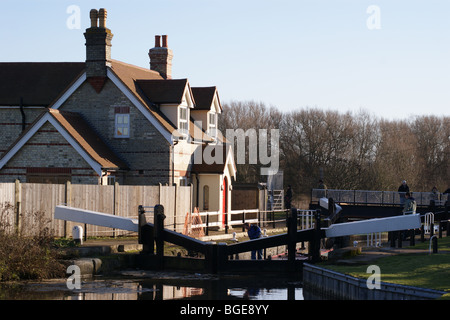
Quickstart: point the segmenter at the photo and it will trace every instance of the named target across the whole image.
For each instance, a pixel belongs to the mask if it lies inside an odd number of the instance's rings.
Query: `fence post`
[[[411,229],[410,232],[410,246],[415,246],[415,229]]]
[[[226,271],[228,259],[227,248],[227,244],[225,243],[219,243],[216,245],[217,249],[217,254],[214,269],[218,272],[222,271]]]
[[[154,236],[156,244],[157,267],[161,268],[163,267],[164,251],[164,220],[166,217],[164,213],[164,207],[161,205],[156,205],[154,209]]]
[[[389,237],[388,235],[390,242],[390,247],[394,248],[395,246],[395,237],[396,233],[392,231],[391,231],[388,233]]]
[[[206,244],[205,257],[205,269],[209,272],[213,274],[217,273],[217,264],[216,262],[218,254],[217,253],[217,246],[214,242],[210,242]]]
[[[119,210],[119,206],[120,192],[119,187],[120,189],[119,183],[116,181],[114,184],[114,191],[113,214],[116,215],[120,215]],[[115,229],[113,229],[113,237],[115,238],[117,235],[117,230]]]
[[[310,250],[313,252],[310,252],[311,258],[312,258],[312,262],[319,262],[320,260],[320,238],[321,240],[320,233],[320,225],[321,223],[320,210],[317,210],[315,214],[315,228],[313,233],[313,237],[310,242]]]
[[[65,188],[65,202],[66,206],[71,206],[71,202],[72,196],[71,197],[72,188],[71,183],[70,181],[66,181]],[[62,235],[66,238],[68,237],[70,233],[68,221],[66,220],[64,220],[64,235]]]
[[[21,187],[20,180],[16,179],[18,180],[15,180],[15,225],[16,233],[20,235],[21,229],[21,225],[22,225],[20,216],[21,210]]]
[[[446,229],[446,236],[449,237],[450,235],[450,220],[447,220]]]
[[[149,254],[154,254],[154,235],[153,228],[152,228],[148,225],[146,220],[145,211],[142,205],[141,204],[138,208],[138,243],[143,245],[143,248],[142,253]]]
[[[295,208],[291,208],[291,212],[290,215],[287,220],[288,230],[288,258],[289,266],[290,270],[294,270],[296,255],[296,244],[297,222],[297,209]]]

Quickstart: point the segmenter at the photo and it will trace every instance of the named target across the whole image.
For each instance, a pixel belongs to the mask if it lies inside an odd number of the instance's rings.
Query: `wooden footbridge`
[[[314,210],[314,228],[298,230],[298,221],[297,217],[299,210],[291,209],[287,219],[287,232],[285,233],[233,244],[206,242],[164,228],[164,208],[161,204],[153,207],[139,207],[138,220],[64,206],[55,206],[55,218],[77,222],[91,224],[137,232],[139,243],[143,245],[143,250],[136,258],[140,267],[147,269],[171,269],[187,271],[212,273],[279,272],[290,272],[297,273],[302,270],[303,261],[316,262],[321,260],[321,239],[341,237],[357,234],[364,234],[380,232],[387,232],[419,228],[421,224],[420,214],[414,214],[335,224],[332,220],[322,218],[320,209]],[[279,246],[287,246],[287,259],[283,260],[237,260],[233,258],[236,254]],[[201,254],[204,258],[175,257],[164,255],[164,242],[171,243]],[[297,251],[297,243],[308,243],[308,250],[300,260]],[[328,201],[323,201],[322,206],[328,208],[332,207],[335,215],[339,207]]]

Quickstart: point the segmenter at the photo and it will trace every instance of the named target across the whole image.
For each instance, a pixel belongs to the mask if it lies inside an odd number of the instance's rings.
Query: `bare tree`
[[[267,108],[265,104],[252,101],[244,102],[233,101],[225,105],[220,127],[224,133],[227,128],[249,130],[254,130],[276,128],[280,130],[280,167],[284,172],[284,180],[286,184],[291,184],[296,192],[309,194],[311,188],[317,187],[318,179],[323,176],[329,188],[343,189],[396,190],[403,179],[407,181],[413,191],[427,191],[436,185],[440,191],[447,189],[450,179],[450,117],[423,116],[408,120],[391,120],[379,119],[363,109],[354,114],[313,108],[301,108],[283,114],[274,107]],[[261,166],[258,162],[238,165],[238,180],[244,182],[262,181],[259,171]]]

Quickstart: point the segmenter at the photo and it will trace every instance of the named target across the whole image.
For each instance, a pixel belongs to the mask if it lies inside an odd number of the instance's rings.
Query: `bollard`
[[[402,248],[402,244],[403,238],[402,231],[397,231],[397,246],[398,248]]]
[[[72,230],[72,235],[74,242],[78,244],[83,245],[83,228],[80,226],[74,226]]]
[[[421,234],[420,239],[423,244],[425,241],[425,227],[423,224],[421,227]]]
[[[437,245],[437,238],[435,235],[431,237],[430,240],[429,250],[429,254],[431,254],[431,246],[433,249],[433,253],[437,253],[438,252]]]

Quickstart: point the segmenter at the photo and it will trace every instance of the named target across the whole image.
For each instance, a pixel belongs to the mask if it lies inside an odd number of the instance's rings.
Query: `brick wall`
[[[0,182],[13,182],[17,179],[23,182],[27,182],[27,168],[30,173],[30,168],[59,168],[70,169],[72,183],[95,184],[99,184],[99,177],[91,167],[52,125],[47,122],[41,128],[12,158],[0,171]]]
[[[12,108],[0,108],[0,157],[19,136],[22,132],[22,122],[23,120],[20,108],[16,107]],[[25,119],[25,123],[27,127],[35,120],[37,116],[43,112],[46,108],[30,108],[24,107]]]

